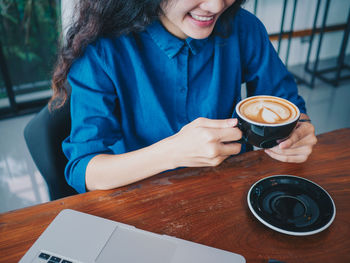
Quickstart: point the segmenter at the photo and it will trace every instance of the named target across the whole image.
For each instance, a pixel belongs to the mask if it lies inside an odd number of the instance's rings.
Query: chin
[[[204,39],[209,37],[212,32],[211,30],[210,32],[202,33],[198,33],[188,34],[188,36],[194,39]]]
[[[199,29],[198,27],[192,28],[194,27],[190,27],[185,34],[190,37],[194,39],[204,39],[209,37],[213,31],[213,29],[214,27],[207,28],[203,28]]]

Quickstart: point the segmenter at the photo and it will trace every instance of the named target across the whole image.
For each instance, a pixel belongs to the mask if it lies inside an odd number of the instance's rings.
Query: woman
[[[281,62],[269,41],[265,28],[251,13],[239,8],[243,0],[127,0],[81,0],[78,5],[78,18],[67,35],[67,44],[62,50],[53,78],[54,97],[52,101],[63,105],[67,98],[65,84],[67,78],[71,88],[71,105],[72,127],[70,136],[63,142],[63,149],[69,161],[66,168],[66,180],[79,192],[97,189],[109,189],[129,184],[167,170],[182,167],[216,166],[229,156],[238,154],[243,150],[240,143],[234,143],[242,137],[241,131],[236,127],[237,121],[234,117],[234,107],[241,98],[241,83],[246,82],[249,95],[268,94],[283,97],[295,103],[302,113],[301,119],[307,119],[304,100],[297,94],[296,84]],[[265,152],[274,159],[287,162],[302,162],[306,160],[316,142],[313,126],[307,122],[300,122],[290,138]]]

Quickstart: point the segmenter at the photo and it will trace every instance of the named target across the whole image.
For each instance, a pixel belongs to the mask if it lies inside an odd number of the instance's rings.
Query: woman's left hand
[[[309,122],[298,122],[297,126],[292,133],[289,138],[283,141],[278,145],[270,149],[265,149],[265,152],[271,157],[275,159],[283,162],[300,163],[306,161],[311,153],[314,145],[317,143],[317,139],[315,135],[315,129],[313,125]],[[307,115],[301,114],[300,120],[309,119]]]

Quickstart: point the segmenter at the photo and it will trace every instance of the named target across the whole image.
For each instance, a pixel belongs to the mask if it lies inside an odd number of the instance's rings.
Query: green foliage
[[[0,0],[0,42],[2,45],[10,75],[13,85],[50,79],[54,61],[56,58],[58,44],[61,31],[60,16],[60,0]],[[0,76],[0,92],[3,84]]]

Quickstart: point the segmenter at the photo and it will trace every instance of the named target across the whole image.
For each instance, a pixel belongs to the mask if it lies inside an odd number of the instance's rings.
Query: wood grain
[[[62,209],[69,208],[132,225],[145,230],[177,237],[241,254],[246,258],[247,262],[265,262],[269,259],[277,259],[288,263],[297,262],[350,262],[350,129],[343,129],[318,136],[318,143],[308,161],[301,164],[291,164],[275,161],[261,151],[251,152],[227,159],[221,166],[213,168],[187,168],[164,173],[125,187],[107,191],[95,191],[15,211],[0,214],[0,262],[17,262]],[[256,220],[249,210],[246,200],[247,193],[252,184],[261,178],[278,174],[292,174],[312,180],[327,190],[334,200],[336,207],[336,218],[332,225],[323,232],[311,236],[297,237],[282,234],[271,230]]]

